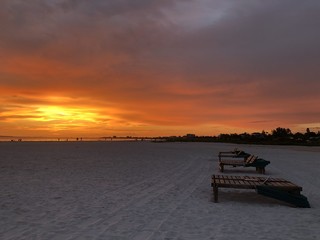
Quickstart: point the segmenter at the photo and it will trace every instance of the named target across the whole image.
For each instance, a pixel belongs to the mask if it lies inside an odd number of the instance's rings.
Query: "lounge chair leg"
[[[220,172],[223,172],[224,170],[224,165],[221,163],[219,163],[219,168]]]
[[[265,169],[262,167],[257,167],[256,170],[259,174],[264,174],[265,173]]]
[[[217,188],[216,184],[214,184],[213,189],[214,198],[214,202],[217,203],[218,201],[218,186]]]

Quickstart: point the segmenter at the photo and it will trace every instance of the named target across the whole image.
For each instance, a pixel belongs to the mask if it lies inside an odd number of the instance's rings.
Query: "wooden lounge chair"
[[[255,167],[257,172],[263,174],[265,174],[265,168],[269,163],[270,165],[270,161],[265,160],[253,155],[250,155],[249,157],[244,160],[237,160],[223,159],[219,158],[219,168],[220,172],[223,172],[224,170],[224,166],[226,165],[236,167],[240,166],[245,167]]]
[[[249,189],[255,189],[257,193],[269,197],[284,201],[293,205],[297,207],[309,208],[310,205],[306,197],[301,194],[302,187],[298,186],[291,182],[281,178],[259,177],[239,176],[212,175],[211,185],[213,188],[214,202],[218,202],[218,188],[226,188]]]
[[[232,151],[225,151],[219,152],[219,160],[226,157],[229,158],[243,158],[245,160],[248,156],[249,158],[250,154],[236,148]]]

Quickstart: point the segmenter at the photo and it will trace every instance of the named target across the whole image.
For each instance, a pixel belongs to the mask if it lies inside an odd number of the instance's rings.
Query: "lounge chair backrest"
[[[244,152],[240,150],[236,152],[236,155],[240,155],[244,153]]]
[[[248,156],[245,160],[246,163],[251,160],[252,157],[254,157],[254,155],[249,155],[251,156]]]
[[[247,158],[246,163],[247,164],[251,164],[255,162],[258,158],[258,156],[251,155]]]

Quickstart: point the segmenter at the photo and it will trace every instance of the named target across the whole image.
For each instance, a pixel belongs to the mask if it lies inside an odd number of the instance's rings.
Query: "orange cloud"
[[[110,135],[182,135],[188,132],[206,135],[218,134],[222,132],[234,132],[270,130],[280,126],[299,130],[309,125],[317,128],[320,116],[318,105],[320,98],[318,93],[320,76],[318,47],[320,35],[315,26],[320,22],[319,6],[313,2],[285,1],[278,3],[267,1],[256,4],[220,1],[138,1],[134,3],[127,1],[65,1],[51,2],[37,1],[26,4],[5,0],[0,11],[0,109],[0,131],[7,135],[101,136]]]

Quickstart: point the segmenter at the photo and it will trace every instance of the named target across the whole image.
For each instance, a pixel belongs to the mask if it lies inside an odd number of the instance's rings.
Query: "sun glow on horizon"
[[[49,106],[41,106],[35,111],[37,112],[35,120],[40,121],[46,121],[63,120],[70,123],[78,121],[93,122],[97,122],[98,114],[93,111],[92,111],[85,109],[67,107]]]
[[[141,132],[148,134],[149,129],[145,129],[147,124],[142,121],[137,121],[134,110],[125,110],[120,107],[113,106],[109,103],[99,101],[90,97],[73,97],[53,95],[42,95],[36,96],[29,94],[18,94],[20,95],[4,96],[0,98],[6,103],[0,112],[0,118],[2,122],[0,126],[1,135],[15,136],[57,136],[61,137],[68,136],[75,136],[90,137],[110,135],[144,135]]]
[[[255,126],[246,126],[246,119],[239,121],[241,114],[237,118],[237,122],[231,121],[235,116],[230,117],[231,120],[222,124],[215,121],[209,121],[204,123],[198,122],[190,124],[192,117],[180,118],[179,114],[175,115],[171,115],[171,121],[167,121],[168,114],[171,107],[165,104],[160,106],[164,109],[163,114],[154,115],[155,113],[146,114],[138,109],[127,109],[117,105],[112,102],[102,102],[98,100],[87,96],[76,97],[51,95],[52,94],[36,96],[29,94],[21,94],[12,96],[2,97],[3,102],[6,102],[0,113],[0,118],[2,122],[0,130],[2,135],[15,136],[52,136],[56,137],[79,136],[83,137],[110,136],[160,136],[183,135],[187,133],[193,133],[200,136],[205,135],[218,135],[222,133],[230,133],[259,132],[263,130],[269,131],[273,128],[266,128],[263,124],[255,123]],[[297,126],[301,128],[316,127],[319,123],[305,125],[301,124]],[[292,131],[296,131],[291,124],[289,127]],[[275,123],[275,127],[284,125]],[[228,111],[223,114],[228,115]],[[234,110],[231,114],[235,114]]]

